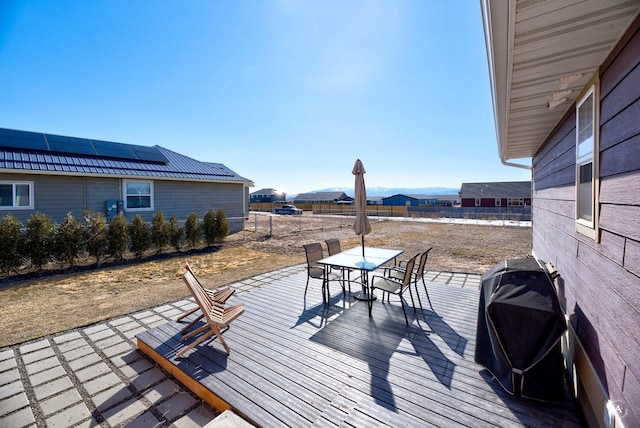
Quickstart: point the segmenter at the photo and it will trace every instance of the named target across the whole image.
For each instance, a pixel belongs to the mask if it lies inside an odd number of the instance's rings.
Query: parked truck
[[[274,210],[275,214],[288,215],[302,215],[302,210],[298,208],[293,205],[283,205],[283,206]]]

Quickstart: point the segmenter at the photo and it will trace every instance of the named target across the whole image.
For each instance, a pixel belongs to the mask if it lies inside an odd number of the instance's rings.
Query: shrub
[[[171,237],[170,234],[170,228],[165,219],[164,215],[162,211],[157,211],[159,212],[155,213],[152,219],[151,234],[151,239],[152,243],[156,246],[159,252],[163,250],[169,242]]]
[[[199,217],[196,213],[192,213],[187,216],[184,227],[185,236],[188,243],[194,248],[199,242],[200,234]]]
[[[84,213],[85,225],[84,233],[86,249],[89,254],[90,255],[96,258],[96,264],[100,263],[100,259],[107,253],[107,225],[105,216],[100,212],[94,212],[90,210]]]
[[[173,215],[170,219],[169,224],[170,238],[170,242],[173,248],[177,251],[181,248],[182,239],[183,231],[179,224],[177,216]]]
[[[149,227],[139,214],[137,215],[129,225],[128,229],[130,241],[130,248],[136,257],[141,257],[145,251],[150,248],[151,242]]]
[[[29,257],[32,265],[39,269],[45,264],[51,260],[54,234],[54,229],[50,218],[46,214],[36,213],[31,215],[27,222],[26,233],[26,239],[25,256]]]
[[[55,228],[54,247],[55,258],[62,263],[66,262],[73,266],[75,260],[83,249],[83,244],[84,232],[80,221],[73,217],[72,213],[70,211],[66,216],[64,221]]]
[[[7,274],[13,272],[17,272],[18,268],[22,265],[23,253],[25,242],[25,237],[21,231],[23,224],[13,216],[8,214],[0,220],[0,272]]]
[[[205,214],[202,226],[204,238],[207,245],[213,245],[217,241],[216,226],[216,213],[210,208]]]
[[[221,208],[216,211],[215,220],[214,235],[216,240],[220,242],[224,241],[224,240],[229,233],[230,227],[229,223],[226,217],[225,211]]]
[[[122,260],[127,249],[128,237],[127,228],[128,230],[128,220],[121,214],[119,214],[110,221],[107,230],[107,253],[116,260]]]

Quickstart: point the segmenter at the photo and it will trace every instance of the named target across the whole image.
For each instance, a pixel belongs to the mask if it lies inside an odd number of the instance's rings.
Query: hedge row
[[[31,215],[25,226],[10,213],[0,220],[0,273],[9,274],[28,264],[37,269],[50,262],[73,265],[78,258],[87,255],[94,258],[98,264],[104,257],[111,257],[117,260],[123,259],[128,251],[137,257],[141,257],[145,251],[155,248],[159,253],[170,246],[177,251],[185,242],[192,247],[199,245],[203,237],[207,246],[222,242],[229,232],[229,223],[223,210],[220,207],[217,211],[207,210],[201,225],[198,214],[192,213],[187,217],[183,227],[179,225],[178,218],[174,215],[167,222],[162,211],[156,212],[149,226],[138,214],[130,223],[123,215],[118,215],[108,223],[103,213],[90,211],[83,213],[83,221],[78,220],[69,212],[62,223],[54,224],[46,214],[38,213]]]

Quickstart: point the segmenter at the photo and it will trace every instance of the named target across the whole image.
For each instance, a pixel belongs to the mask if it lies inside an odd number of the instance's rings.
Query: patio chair
[[[214,289],[209,289],[203,288],[212,301],[223,304],[235,293],[234,289],[228,286],[224,286]],[[182,334],[188,330],[205,316],[201,313],[199,316],[181,330]],[[177,321],[181,321],[183,319],[200,310],[198,306],[177,317]],[[193,277],[196,282],[201,286],[202,286],[189,264],[185,262],[184,267]]]
[[[329,256],[334,256],[332,255],[338,254],[342,251],[341,248],[340,241],[337,239],[329,239],[324,241],[326,243]],[[331,270],[336,269],[340,270],[344,282],[345,272],[347,275],[347,281],[349,292],[350,294],[351,292],[350,284],[351,280],[350,275],[354,269],[347,268],[343,267],[332,267]]]
[[[180,357],[188,351],[214,334],[215,334],[229,355],[230,350],[222,336],[222,332],[226,330],[230,327],[230,323],[244,313],[244,304],[240,303],[232,306],[226,306],[211,299],[207,291],[203,288],[189,269],[187,269],[183,277],[184,282],[191,293],[203,314],[206,324],[182,337],[183,341],[191,338],[200,335],[197,339],[176,354],[176,357]]]
[[[424,277],[426,265],[429,253],[432,249],[432,246],[424,252],[420,254],[420,258],[418,264],[415,268],[412,273],[412,280],[414,284],[416,292],[421,309],[423,309],[420,296],[418,290],[418,280],[421,279],[423,284],[424,289],[430,306],[433,311],[433,307],[429,296]],[[400,261],[400,266],[396,268],[390,272],[390,276],[400,279],[402,276],[406,266],[401,266],[407,262],[405,261]]]
[[[318,261],[324,258],[322,246],[319,242],[310,244],[302,245],[305,251],[307,263],[307,280],[304,293],[305,299],[310,278],[322,279],[322,286],[323,302],[328,303],[329,299],[329,281],[341,281],[342,277],[341,275],[336,274],[325,268],[325,266],[318,263]],[[343,296],[347,296],[344,285],[342,282]]]
[[[389,295],[394,294],[398,295],[400,299],[402,308],[406,323],[409,324],[405,308],[405,301],[404,294],[408,289],[411,299],[413,308],[415,313],[415,306],[411,288],[412,278],[412,274],[417,256],[417,254],[407,262],[402,279],[400,280],[391,276],[379,275],[374,275],[371,280],[371,293],[373,293],[375,289],[379,289],[383,291],[383,296],[381,300],[384,303],[384,293],[387,293],[387,301],[389,301]],[[371,317],[372,307],[372,300],[369,304],[369,314]]]

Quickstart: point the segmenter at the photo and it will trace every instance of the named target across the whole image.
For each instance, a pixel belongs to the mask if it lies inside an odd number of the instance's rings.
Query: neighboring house
[[[385,199],[381,196],[367,196],[367,204],[372,205],[382,205],[383,203],[383,199]]]
[[[556,283],[561,304],[567,316],[569,330],[563,347],[570,383],[589,426],[640,426],[640,20],[640,2],[617,0],[586,1],[568,0],[527,2],[483,0],[482,7],[490,70],[499,154],[504,164],[513,159],[532,158],[533,180],[533,226],[532,251],[536,257],[555,266],[560,276]]]
[[[522,181],[518,182],[498,182],[476,183],[462,183],[460,194],[461,207],[514,207],[530,206],[532,193],[531,186],[531,181]]]
[[[315,192],[311,193],[302,193],[298,195],[294,198],[294,204],[333,204],[339,201],[353,201],[353,198],[349,197],[343,192]]]
[[[0,217],[10,213],[25,224],[33,213],[45,213],[55,222],[62,222],[69,211],[77,218],[81,218],[84,211],[102,212],[112,218],[119,210],[130,220],[139,214],[148,222],[156,212],[162,211],[167,220],[174,214],[182,221],[193,211],[202,219],[207,210],[222,208],[229,219],[232,231],[239,230],[248,211],[249,187],[253,183],[221,164],[200,162],[159,146],[150,147],[0,128]]]
[[[454,205],[460,198],[456,195],[423,195],[401,194],[391,196],[382,198],[382,205],[389,206],[439,206],[443,205],[450,206]]]
[[[425,195],[416,195],[398,194],[383,198],[382,204],[386,206],[410,206],[433,205],[438,205],[438,199]]]
[[[263,189],[250,193],[250,203],[260,203],[267,202],[265,203],[281,202],[286,201],[286,193],[270,188]]]

